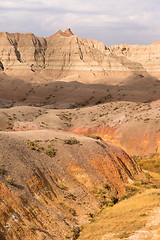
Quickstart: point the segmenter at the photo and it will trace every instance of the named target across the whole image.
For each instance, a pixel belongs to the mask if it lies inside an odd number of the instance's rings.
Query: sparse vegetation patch
[[[80,141],[78,141],[75,137],[71,137],[68,139],[64,139],[64,143],[67,144],[71,145],[80,143]]]
[[[14,183],[13,178],[9,175],[6,179],[7,182],[11,185],[15,184]]]
[[[45,152],[48,156],[53,157],[56,155],[56,151],[54,147],[52,145],[48,145],[48,146],[45,150]]]
[[[153,154],[149,156],[144,158],[139,161],[139,165],[144,169],[150,171],[158,173],[160,173],[160,155],[156,154]]]
[[[44,151],[46,154],[47,155],[50,157],[54,157],[56,154],[56,149],[52,146],[54,145],[49,144],[48,146],[44,147],[38,142],[41,142],[41,140],[37,140],[31,141],[32,140],[27,140],[27,143],[29,147],[33,150],[38,151]],[[53,140],[53,139],[45,141],[46,142],[51,142],[52,144]],[[45,143],[44,145],[46,145]]]
[[[41,145],[36,143],[35,141],[27,140],[27,143],[29,147],[33,150],[39,151],[44,149]]]

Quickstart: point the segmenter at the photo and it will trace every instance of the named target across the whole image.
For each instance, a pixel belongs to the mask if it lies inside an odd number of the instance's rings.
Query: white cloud
[[[26,1],[18,0],[0,0],[0,7],[1,31],[5,31],[14,32],[18,31],[23,32],[33,32],[36,34],[43,36],[51,35],[60,28],[64,29],[69,27],[73,28],[76,34],[81,33],[83,37],[93,37],[104,42],[108,40],[108,35],[110,35],[110,41],[117,42],[121,39],[125,42],[135,41],[135,43],[141,43],[147,41],[156,41],[160,40],[160,34],[159,25],[160,17],[159,10],[160,4],[159,0],[114,0],[63,0],[24,0]],[[91,33],[91,29],[95,32],[95,36]]]

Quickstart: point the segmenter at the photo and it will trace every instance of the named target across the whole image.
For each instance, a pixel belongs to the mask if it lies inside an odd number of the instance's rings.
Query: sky
[[[26,1],[18,0],[0,0],[0,32],[6,31],[9,32],[23,32],[21,33],[31,32],[40,37],[47,37],[55,33],[60,29],[64,31],[70,27],[73,33],[81,37],[89,39],[95,39],[103,43],[108,46],[116,44],[150,44],[154,42],[160,41],[160,29],[159,25],[160,21],[160,0],[24,0]]]

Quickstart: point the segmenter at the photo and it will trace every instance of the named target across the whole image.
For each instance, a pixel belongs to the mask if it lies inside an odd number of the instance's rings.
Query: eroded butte
[[[143,157],[150,154],[160,154],[160,72],[159,68],[160,54],[160,42],[146,46],[126,45],[107,46],[95,40],[89,40],[81,38],[73,34],[70,28],[64,32],[60,30],[48,38],[38,37],[31,33],[0,33],[0,185],[0,239],[4,240],[21,239],[76,239],[80,236],[81,226],[93,220],[94,214],[100,214],[102,208],[111,207],[121,199],[128,196],[128,189],[142,192],[148,183],[148,179],[140,167],[132,156]],[[142,189],[139,190],[137,182],[142,184]],[[132,187],[136,182],[137,186]],[[104,233],[103,237],[108,235]]]

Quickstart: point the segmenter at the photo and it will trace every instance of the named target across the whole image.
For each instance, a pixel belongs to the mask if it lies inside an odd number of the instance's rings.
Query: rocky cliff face
[[[118,78],[126,76],[129,74],[138,73],[144,74],[147,73],[159,77],[159,69],[158,65],[160,57],[160,44],[154,44],[147,46],[136,46],[123,45],[107,47],[103,44],[95,40],[87,40],[79,37],[73,34],[70,29],[63,32],[60,30],[55,34],[47,38],[40,38],[31,33],[25,34],[15,33],[11,34],[6,32],[0,33],[0,67],[6,71],[11,70],[17,71],[18,70],[30,70],[34,72],[39,70],[43,70],[47,71],[55,77],[63,77],[69,74],[78,73],[81,75],[86,75],[93,77],[108,77],[117,76]]]
[[[20,33],[10,34],[5,32],[0,34],[0,58],[1,62],[5,70],[25,69],[32,70],[32,71],[45,69],[50,70],[58,71],[59,75],[63,70],[73,70],[77,71],[86,70],[90,71],[87,60],[90,66],[90,61],[93,61],[92,66],[92,70],[96,70],[96,65],[99,65],[94,60],[93,56],[100,55],[102,50],[106,50],[104,44],[99,43],[96,41],[82,39],[72,34],[71,30],[67,29],[64,33],[60,31],[48,38],[39,38],[30,33],[26,34],[18,34]],[[84,57],[86,62],[84,64]],[[89,51],[91,53],[88,55]],[[87,59],[89,55],[89,59]]]
[[[146,46],[131,45],[127,45],[111,46],[110,48],[113,53],[118,57],[122,64],[125,64],[131,71],[140,72],[145,72],[145,71],[152,75],[158,76],[159,77],[160,76],[159,71],[160,50],[160,43],[156,43],[158,44],[153,44]]]
[[[38,69],[38,67],[42,69],[44,68],[44,58],[46,47],[46,42],[44,38],[38,38],[34,36],[35,35],[29,33],[27,34],[18,34],[20,33],[10,34],[6,32],[0,34],[0,48],[1,56],[0,58],[3,65],[4,70],[9,69],[27,69],[34,70],[32,69],[35,64]]]

